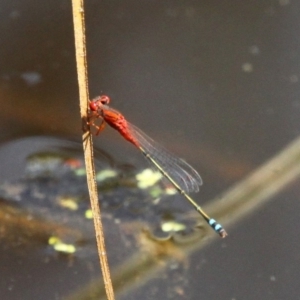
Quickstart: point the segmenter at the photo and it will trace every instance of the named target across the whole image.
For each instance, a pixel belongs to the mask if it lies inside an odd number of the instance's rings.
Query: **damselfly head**
[[[92,111],[97,111],[97,110],[102,108],[102,105],[106,105],[109,104],[110,100],[110,98],[109,97],[105,95],[100,95],[102,96],[99,96],[95,98],[91,101],[89,102],[89,106]]]

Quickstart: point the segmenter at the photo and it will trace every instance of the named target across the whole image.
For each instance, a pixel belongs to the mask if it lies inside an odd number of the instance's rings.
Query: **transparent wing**
[[[137,140],[140,145],[161,167],[178,185],[182,189],[187,193],[194,192],[198,192],[199,188],[202,184],[202,180],[200,176],[196,170],[186,162],[172,154],[153,140],[138,128],[132,124],[128,123],[128,132]]]

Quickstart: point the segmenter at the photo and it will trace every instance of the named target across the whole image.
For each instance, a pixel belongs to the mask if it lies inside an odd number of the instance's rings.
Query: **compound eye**
[[[108,96],[104,95],[102,95],[99,100],[100,100],[100,102],[104,105],[111,103],[110,102],[110,98]]]
[[[96,101],[90,101],[89,104],[89,106],[92,111],[96,111],[97,110],[97,106]]]

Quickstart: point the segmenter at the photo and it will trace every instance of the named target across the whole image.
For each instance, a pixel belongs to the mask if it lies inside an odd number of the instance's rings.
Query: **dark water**
[[[89,80],[91,97],[104,93],[112,97],[112,106],[121,111],[127,118],[169,149],[186,159],[201,173],[205,184],[196,199],[201,203],[216,196],[239,181],[299,136],[300,88],[299,84],[300,62],[299,23],[300,3],[294,0],[240,1],[90,1],[86,5]],[[81,135],[72,23],[71,5],[69,1],[3,1],[0,5],[0,115],[0,140],[4,144],[17,138],[38,135],[48,135],[80,139]],[[295,299],[299,296],[299,248],[297,227],[299,206],[299,181],[295,180],[268,204],[228,229],[230,236],[225,240],[219,240],[183,259],[174,254],[174,262],[163,272],[155,274],[150,281],[143,282],[134,290],[119,296],[123,299]],[[90,249],[91,254],[71,259],[45,251],[45,238],[41,236],[39,242],[27,247],[12,247],[5,238],[0,249],[1,299],[62,299],[78,290],[99,275],[96,253]],[[108,129],[97,140],[97,146],[104,150],[115,164],[142,167],[145,163],[137,151],[127,144],[112,130]],[[1,174],[15,174],[19,171],[22,153],[28,153],[20,147],[6,153],[7,160],[2,157]],[[111,222],[110,247],[117,249],[124,230]],[[118,267],[124,253],[115,252],[111,263]]]

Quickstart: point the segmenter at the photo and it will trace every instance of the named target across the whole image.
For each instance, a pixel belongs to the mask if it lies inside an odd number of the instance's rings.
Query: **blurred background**
[[[122,112],[126,118],[168,149],[186,160],[198,170],[204,180],[204,186],[194,199],[203,205],[223,192],[243,179],[297,138],[300,132],[300,37],[300,2],[293,0],[239,1],[191,1],[110,1],[88,0],[85,6],[90,98],[104,93],[111,97],[111,106]],[[0,3],[0,140],[4,151],[0,152],[1,183],[22,177],[21,160],[39,150],[46,151],[48,143],[53,147],[66,147],[64,142],[45,142],[45,136],[81,142],[81,130],[75,57],[71,1],[26,1],[5,0]],[[299,211],[299,180],[295,180],[274,197],[272,202],[228,227],[229,237],[225,240],[216,240],[189,255],[175,249],[172,263],[146,281],[140,273],[135,279],[135,288],[121,294],[118,299],[273,299],[296,299],[300,292],[298,281],[300,256],[297,227]],[[99,276],[97,254],[70,258],[45,251],[43,243],[24,249],[21,243],[10,244],[6,236],[0,245],[1,299],[65,299]],[[104,158],[118,165],[142,168],[147,165],[140,153],[120,137],[114,130],[107,128],[95,141],[97,149],[105,152]],[[111,226],[107,231],[111,249],[119,248],[120,237],[125,233]],[[123,260],[114,251],[109,259],[115,267]],[[70,299],[100,299],[92,295]],[[29,140],[34,136],[42,137],[42,148],[37,140]],[[94,247],[91,228],[90,248]],[[26,142],[13,144],[21,138]],[[5,205],[10,202],[3,198]]]

